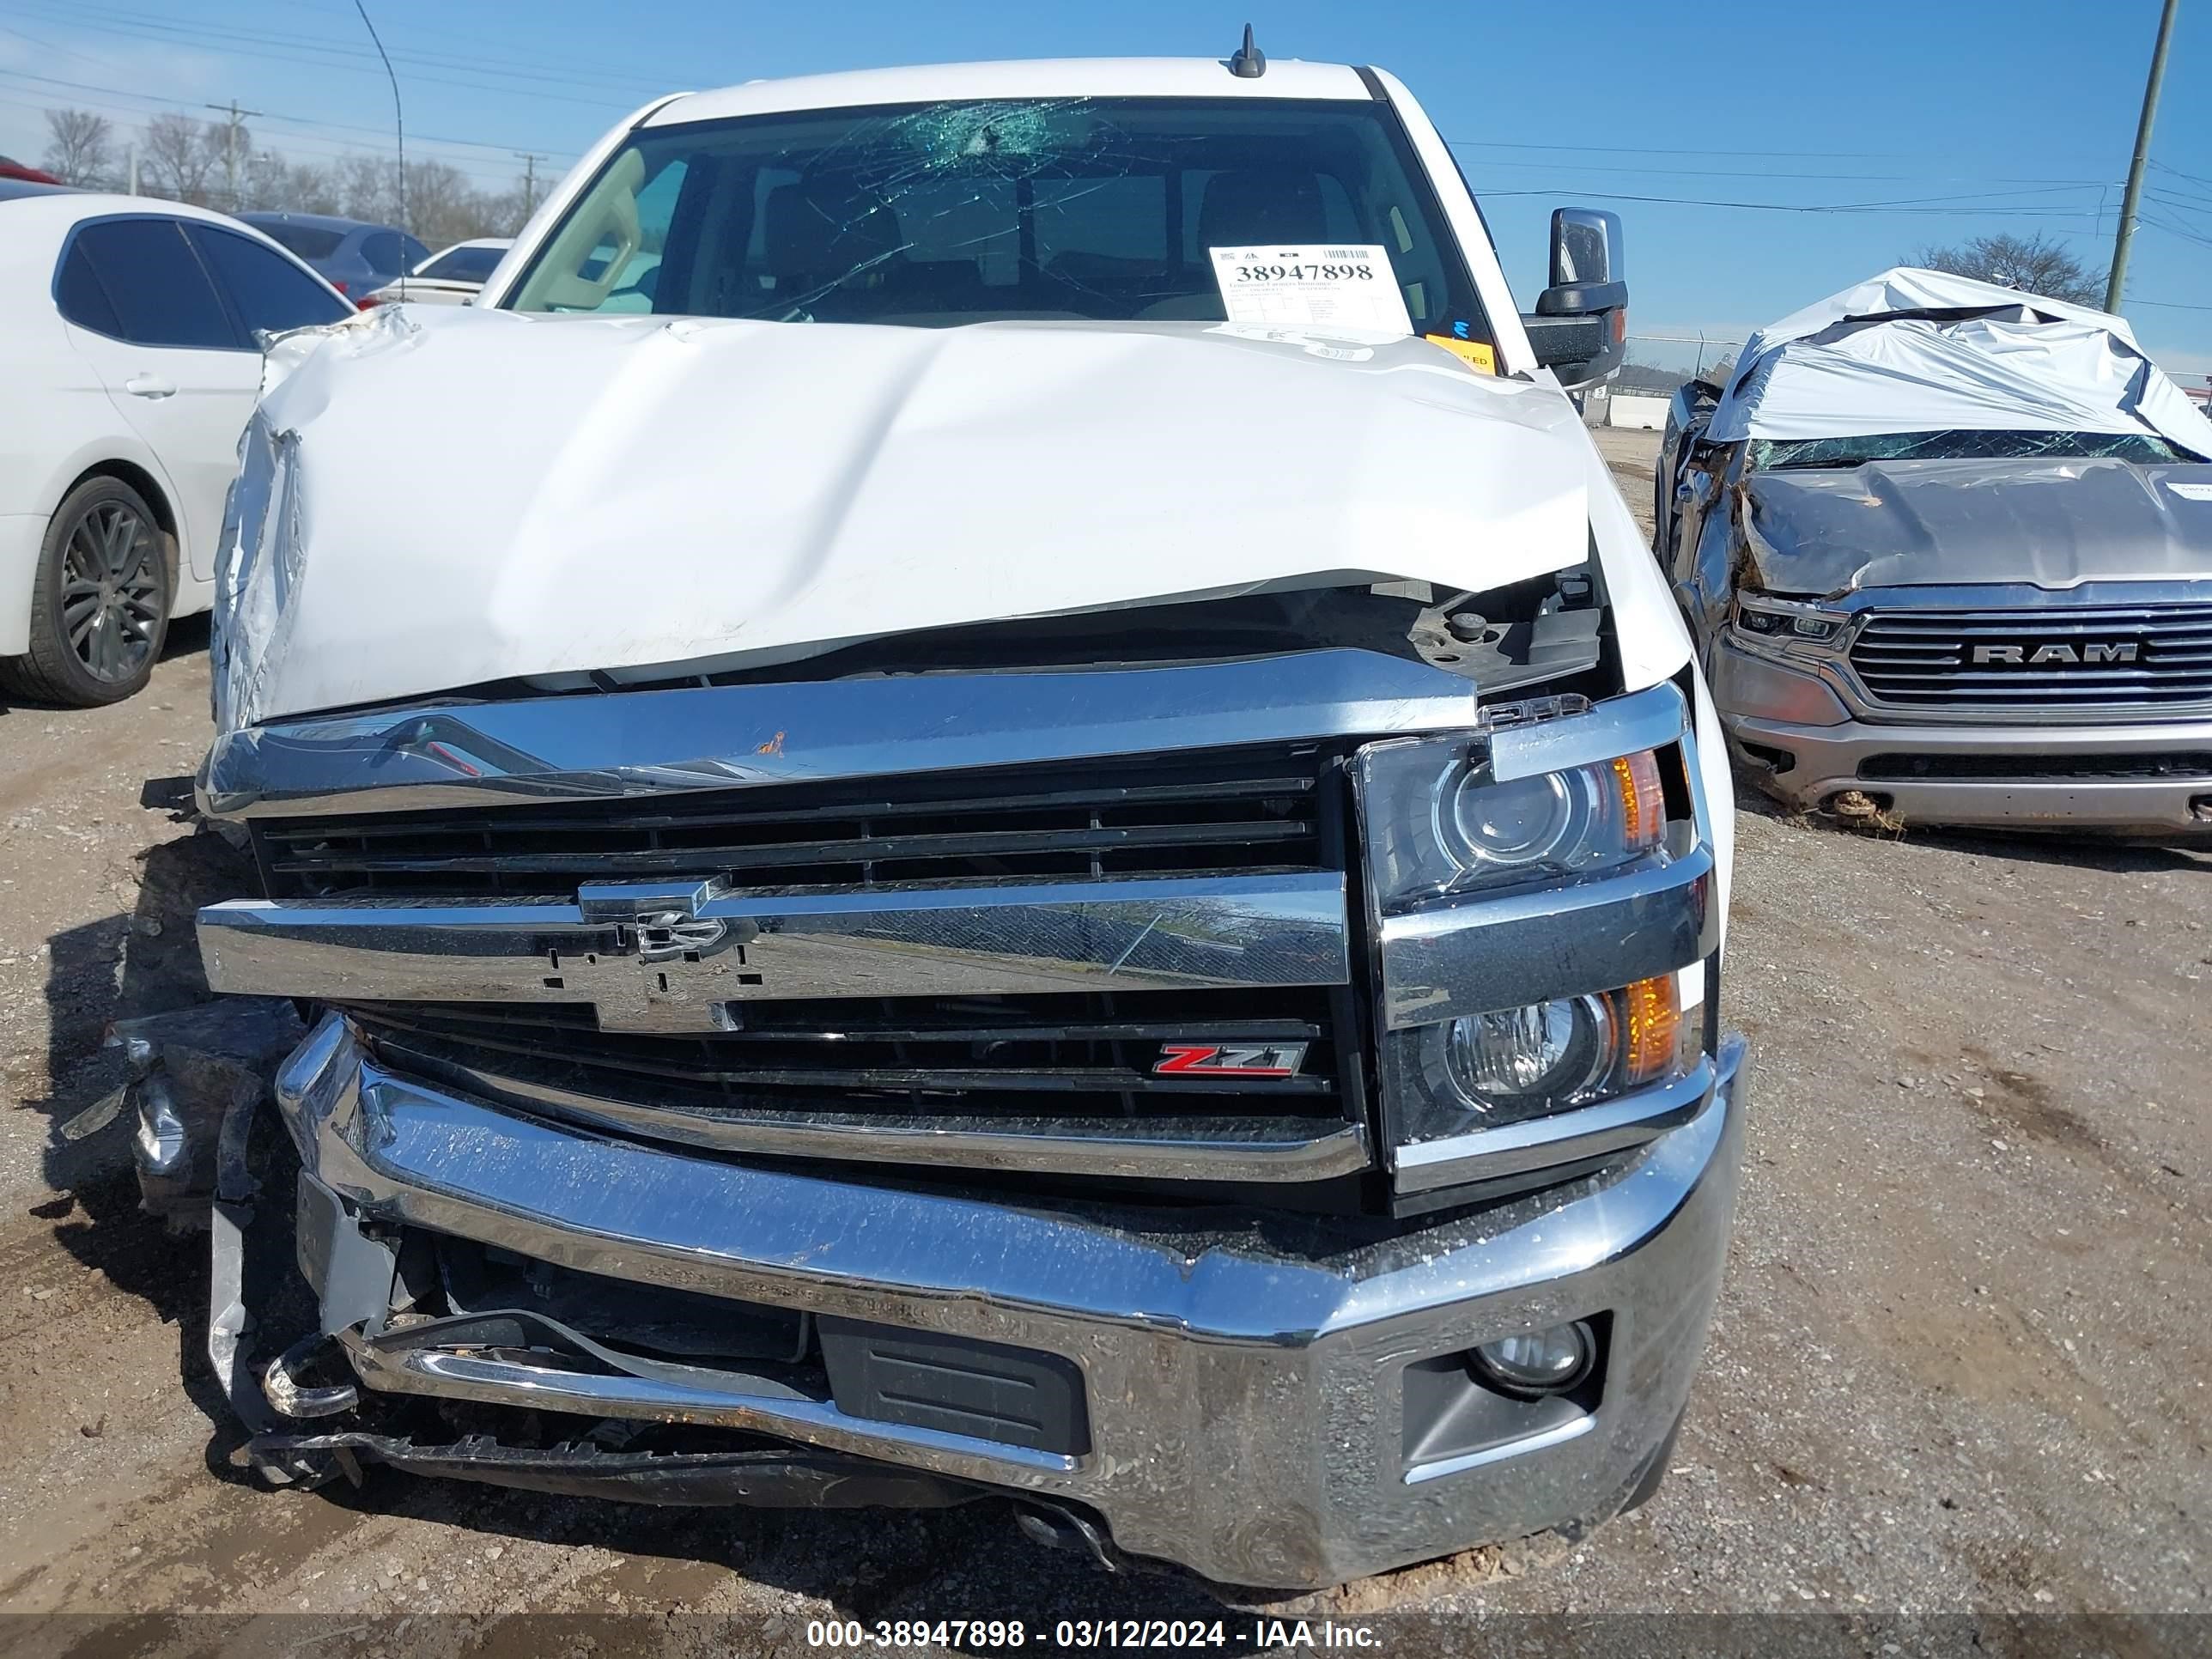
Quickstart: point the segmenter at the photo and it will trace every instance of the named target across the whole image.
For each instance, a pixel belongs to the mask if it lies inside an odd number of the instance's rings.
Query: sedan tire
[[[0,660],[0,688],[19,696],[75,707],[97,706],[125,699],[144,688],[165,641],[173,594],[169,540],[145,500],[127,484],[111,477],[97,477],[79,485],[64,498],[50,522],[34,578],[28,653]]]

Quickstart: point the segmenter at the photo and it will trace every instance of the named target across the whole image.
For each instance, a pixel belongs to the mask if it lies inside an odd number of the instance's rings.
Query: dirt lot
[[[1774,1650],[1786,1632],[1822,1632],[1867,1654],[2045,1645],[2168,1652],[2212,1633],[2212,855],[1919,834],[1879,841],[1784,817],[1748,799],[1741,811],[1728,1012],[1755,1042],[1754,1096],[1738,1233],[1707,1365],[1666,1487],[1650,1508],[1579,1544],[1467,1559],[1311,1604],[1372,1625],[1388,1651],[1461,1651],[1565,1630],[1563,1644],[1634,1650],[1673,1630],[1684,1647]],[[14,1643],[51,1651],[288,1650],[314,1631],[387,1651],[803,1651],[807,1620],[1218,1612],[1202,1589],[1170,1574],[1109,1579],[1023,1540],[996,1505],[921,1517],[628,1510],[391,1477],[359,1492],[272,1495],[238,1481],[224,1462],[233,1440],[198,1361],[203,1246],[173,1243],[137,1212],[120,1132],[65,1144],[56,1128],[119,1080],[97,1039],[106,1020],[189,994],[191,906],[222,866],[184,820],[140,801],[147,779],[189,772],[205,738],[205,629],[181,633],[147,696],[107,712],[0,711],[0,1600]],[[1634,507],[1647,504],[1650,434],[1605,434]],[[1846,1613],[1849,1620],[1669,1625],[1650,1613]],[[198,1616],[240,1610],[311,1616],[237,1632]],[[2052,1614],[2198,1614],[2167,1624],[2063,1625]],[[557,1615],[517,1635],[496,1614]]]

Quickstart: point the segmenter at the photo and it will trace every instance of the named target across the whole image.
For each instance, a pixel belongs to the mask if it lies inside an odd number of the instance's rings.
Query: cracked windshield
[[[643,130],[617,152],[548,239],[512,305],[529,312],[684,314],[779,320],[944,325],[1006,319],[1221,322],[1229,317],[1212,252],[1251,246],[1382,250],[1413,331],[1491,339],[1468,274],[1401,130],[1376,103],[1089,99],[951,103],[758,116]]]

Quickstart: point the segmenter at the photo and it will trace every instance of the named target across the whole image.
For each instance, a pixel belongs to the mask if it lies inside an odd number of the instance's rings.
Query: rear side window
[[[404,257],[400,238],[396,232],[375,232],[363,237],[361,245],[362,256],[374,271],[397,275],[402,270]]]
[[[308,260],[327,258],[335,253],[343,240],[343,232],[322,228],[273,222],[267,223],[257,223],[256,227],[287,249],[301,258]]]
[[[120,337],[122,331],[118,319],[85,253],[80,240],[72,240],[57,276],[56,296],[58,307],[64,319],[79,326],[111,337]]]
[[[481,283],[487,279],[507,252],[503,247],[478,247],[463,246],[452,249],[418,268],[414,274],[425,278]]]
[[[352,309],[278,254],[241,236],[210,226],[195,225],[188,232],[232,300],[233,307],[246,330],[276,331],[340,320]]]
[[[403,257],[407,270],[411,270],[431,257],[430,250],[410,236],[402,236]]]
[[[114,315],[116,335],[140,345],[222,349],[237,349],[241,343],[216,290],[176,221],[160,217],[99,222],[82,226],[74,238],[70,254],[83,253]]]

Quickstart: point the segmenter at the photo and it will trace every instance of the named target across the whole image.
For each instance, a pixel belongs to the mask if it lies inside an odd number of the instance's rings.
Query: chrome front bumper
[[[1973,827],[2069,829],[2166,838],[2212,837],[2212,771],[2157,777],[2061,775],[2066,762],[2099,763],[2116,772],[2127,762],[2212,751],[2212,720],[2019,721],[1869,717],[1816,672],[1739,647],[1725,635],[1715,641],[1710,658],[1711,694],[1731,746],[1764,790],[1800,810],[1814,810],[1844,791],[1858,790],[1882,799],[1905,822]],[[1896,755],[1927,757],[1925,775],[1896,776],[1866,763],[1875,757]],[[2020,763],[2018,775],[1990,774],[2008,760]],[[1777,770],[1776,751],[1790,758],[1787,769]]]
[[[2185,751],[2212,752],[2212,721],[2106,726],[1905,725],[1847,720],[1836,726],[1810,726],[1748,717],[1722,709],[1723,726],[1764,789],[1800,810],[1814,809],[1844,790],[1858,790],[1886,800],[1905,822],[1960,826],[2092,830],[2108,833],[2172,838],[2212,837],[2212,775],[2160,778],[1944,776],[1945,761],[2012,757],[2028,772],[2067,759],[2153,758]],[[1862,765],[1871,756],[1902,753],[1931,757],[1928,776],[1863,776]],[[1778,774],[1746,744],[1795,757],[1791,769]]]
[[[1327,1223],[1174,1231],[1157,1216],[1121,1225],[1113,1212],[998,1203],[715,1160],[554,1125],[380,1069],[335,1017],[319,1025],[279,1078],[278,1102],[310,1175],[361,1217],[468,1239],[588,1273],[1041,1351],[1079,1366],[1089,1412],[1089,1450],[1073,1456],[849,1416],[830,1401],[741,1393],[520,1365],[447,1349],[355,1361],[366,1386],[617,1419],[717,1424],[1096,1510],[1124,1550],[1173,1560],[1218,1581],[1284,1587],[1326,1585],[1468,1547],[1612,1516],[1651,1470],[1685,1405],[1721,1274],[1736,1185],[1743,1109],[1740,1041],[1707,1064],[1705,1104],[1613,1173],[1356,1245],[1332,1244]],[[1601,1317],[1607,1345],[1602,1388],[1591,1407],[1525,1437],[1451,1456],[1409,1457],[1404,1425],[1407,1369],[1507,1334],[1581,1317]]]

